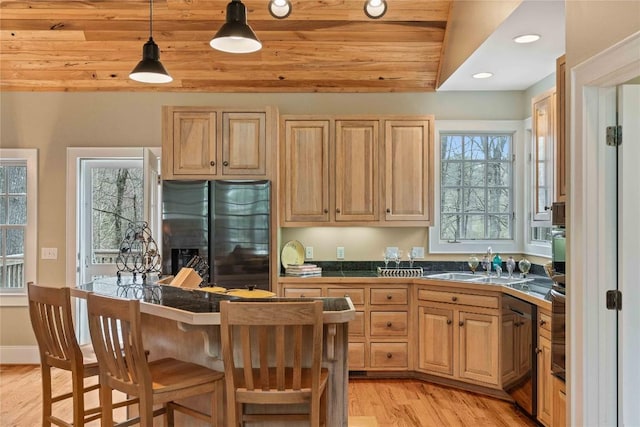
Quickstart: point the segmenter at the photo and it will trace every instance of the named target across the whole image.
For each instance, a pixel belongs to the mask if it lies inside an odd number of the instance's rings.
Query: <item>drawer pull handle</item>
[[[386,327],[391,327],[392,326],[392,322],[388,321],[386,325],[388,326]]]
[[[457,301],[458,298],[455,296],[454,295],[451,299],[453,300],[451,301],[455,301],[453,302]]]
[[[229,162],[227,161],[223,161],[223,166],[229,166]]]
[[[392,353],[387,353],[386,357],[389,359],[392,358]]]
[[[536,347],[535,352],[538,354],[542,353],[543,350],[539,348],[537,348]]]
[[[452,320],[451,319],[447,319],[447,323],[448,325],[452,324]]]
[[[305,294],[301,294],[300,297],[303,298],[305,297]]]
[[[387,300],[391,300],[393,297],[393,296],[389,294],[386,296]]]
[[[210,166],[213,166],[211,167],[215,166],[215,161],[210,161]]]
[[[460,327],[464,326],[464,322],[463,321],[459,321],[459,325]]]
[[[542,326],[546,324],[547,322],[544,320],[540,320],[539,325]]]

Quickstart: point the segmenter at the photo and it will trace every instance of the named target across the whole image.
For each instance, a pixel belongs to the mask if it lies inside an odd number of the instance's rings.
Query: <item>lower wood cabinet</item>
[[[553,425],[553,405],[554,401],[553,384],[554,377],[551,370],[551,357],[550,322],[551,318],[550,313],[540,310],[538,314],[539,333],[536,351],[538,357],[537,400],[538,405],[537,410],[537,420],[544,425],[549,427]]]
[[[564,381],[554,376],[552,380],[553,388],[553,400],[552,407],[553,411],[552,422],[553,427],[563,427],[567,425],[566,416],[566,385]]]
[[[349,370],[405,371],[411,368],[411,354],[409,350],[409,337],[411,333],[409,303],[409,285],[345,285],[337,283],[326,284],[280,283],[279,294],[288,297],[349,297],[356,308],[355,318],[349,323]]]
[[[500,320],[497,295],[494,304],[492,295],[480,295],[424,289],[418,289],[418,370],[427,373],[496,388],[500,385],[499,352]],[[490,301],[491,309],[483,306],[476,307],[458,303],[461,301],[465,302],[480,301]]]

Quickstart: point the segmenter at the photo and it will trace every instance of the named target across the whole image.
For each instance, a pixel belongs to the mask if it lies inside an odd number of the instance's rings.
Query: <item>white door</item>
[[[623,85],[618,88],[618,113],[619,123],[622,127],[622,143],[618,148],[618,288],[622,295],[622,309],[618,315],[618,425],[623,426],[640,425],[640,345],[640,341],[637,337],[637,331],[640,326],[640,279],[638,275],[638,260],[640,260],[640,132],[640,85]]]

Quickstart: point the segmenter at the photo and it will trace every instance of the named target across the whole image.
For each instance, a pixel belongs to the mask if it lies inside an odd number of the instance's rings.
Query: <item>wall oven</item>
[[[550,293],[551,297],[552,310],[551,337],[551,355],[552,373],[563,380],[566,380],[566,343],[565,339],[566,309],[566,292],[565,287],[555,283]]]

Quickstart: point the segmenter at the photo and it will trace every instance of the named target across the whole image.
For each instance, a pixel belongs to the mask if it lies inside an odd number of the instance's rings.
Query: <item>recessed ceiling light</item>
[[[522,44],[531,43],[537,41],[541,38],[541,36],[537,34],[523,34],[525,35],[521,35],[514,38],[514,42]]]
[[[481,72],[479,73],[473,74],[472,77],[476,79],[484,79],[489,78],[493,76],[493,73],[489,72]]]

